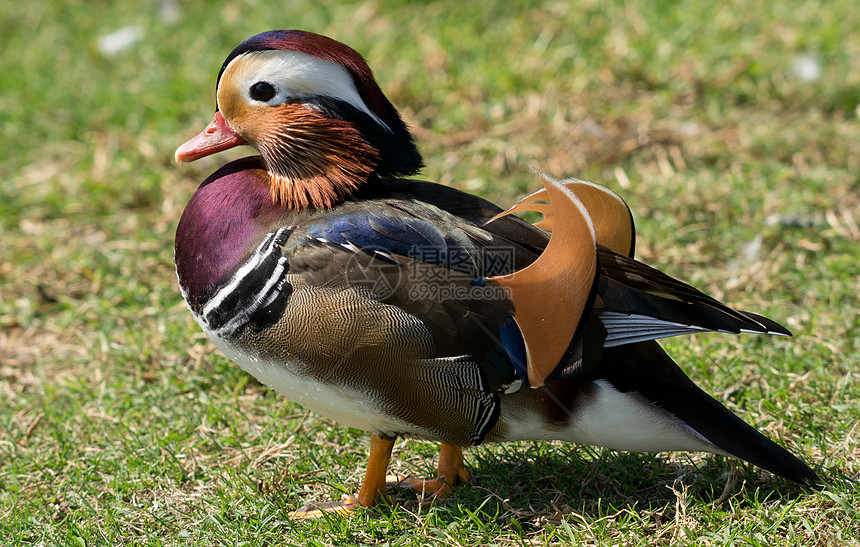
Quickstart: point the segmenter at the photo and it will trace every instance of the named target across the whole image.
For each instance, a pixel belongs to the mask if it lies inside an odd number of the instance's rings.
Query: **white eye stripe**
[[[247,53],[234,58],[224,71],[219,88],[225,80],[233,80],[248,101],[259,102],[251,97],[250,90],[253,85],[261,81],[269,83],[275,87],[275,96],[266,102],[270,104],[281,104],[295,98],[315,95],[328,97],[346,102],[369,116],[380,125],[390,131],[388,127],[363,101],[348,70],[338,63],[321,59],[301,52],[286,50],[268,50]]]

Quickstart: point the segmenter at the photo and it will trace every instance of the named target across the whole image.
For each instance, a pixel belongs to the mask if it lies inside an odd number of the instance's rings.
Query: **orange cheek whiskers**
[[[311,208],[330,208],[339,203],[369,179],[379,161],[379,153],[364,140],[356,128],[348,122],[328,118],[323,114],[295,104],[286,104],[279,107],[277,114],[266,117],[265,123],[258,125],[260,137],[256,144],[261,153],[270,176],[270,188],[274,201],[287,208],[295,210]]]

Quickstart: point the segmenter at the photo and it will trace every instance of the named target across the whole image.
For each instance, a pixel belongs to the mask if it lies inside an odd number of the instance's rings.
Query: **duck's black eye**
[[[274,86],[267,82],[257,82],[250,87],[250,96],[255,100],[263,102],[267,102],[273,98],[276,92]]]

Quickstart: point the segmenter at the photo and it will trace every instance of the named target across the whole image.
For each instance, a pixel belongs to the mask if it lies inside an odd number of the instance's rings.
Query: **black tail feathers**
[[[601,374],[622,392],[636,392],[681,420],[723,451],[792,481],[809,486],[819,485],[822,481],[813,470],[798,458],[753,428],[699,388],[692,382],[656,342],[650,341],[604,349],[600,370]]]

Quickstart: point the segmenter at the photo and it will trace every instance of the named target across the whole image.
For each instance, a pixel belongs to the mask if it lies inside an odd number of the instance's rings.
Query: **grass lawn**
[[[860,545],[860,369],[860,244],[860,12],[851,0],[796,2],[396,2],[96,2],[43,0],[5,3],[0,8],[0,429],[0,534],[3,544],[72,545],[416,545],[443,541],[453,545],[669,544]],[[366,56],[384,90],[415,129],[428,164],[421,175],[508,204],[539,185],[531,169],[602,182],[625,197],[637,217],[637,257],[736,306],[778,319],[796,333],[789,339],[711,335],[668,340],[664,345],[696,382],[752,424],[803,457],[831,481],[821,492],[807,492],[748,465],[701,454],[631,454],[558,443],[521,443],[470,449],[466,460],[475,481],[429,509],[416,507],[410,494],[396,491],[393,505],[317,521],[292,521],[287,514],[307,502],[355,491],[363,475],[369,436],[343,428],[273,394],[220,355],[198,330],[180,298],[173,269],[173,234],[182,209],[201,179],[245,148],[177,168],[172,151],[212,119],[216,73],[228,52],[243,39],[270,28],[304,28],[345,41]],[[399,440],[391,470],[429,477],[435,472],[436,446]]]

